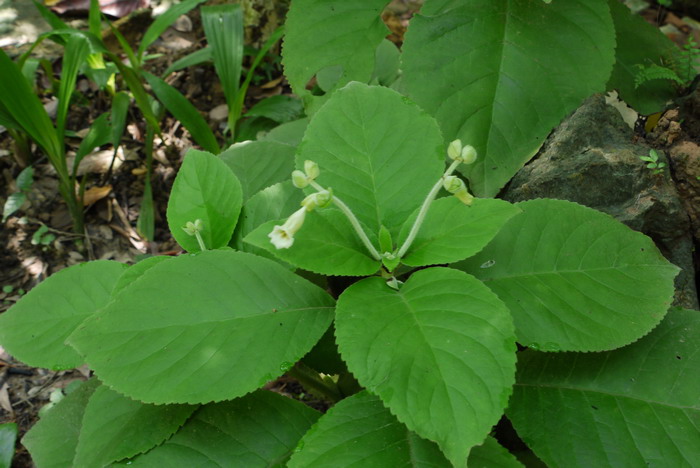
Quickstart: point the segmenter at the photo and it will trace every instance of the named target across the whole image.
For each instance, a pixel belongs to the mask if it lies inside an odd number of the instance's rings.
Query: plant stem
[[[300,382],[308,391],[319,394],[322,396],[335,403],[341,400],[343,396],[335,384],[331,386],[328,382],[324,381],[317,372],[302,363],[299,362],[286,372],[287,374]]]
[[[201,235],[199,231],[195,231],[195,236],[197,240],[201,251],[203,251],[207,250],[206,246]]]
[[[336,204],[347,217],[363,243],[375,260],[380,261],[382,257],[373,245],[364,231],[354,214],[346,204],[335,195],[333,195],[332,202]],[[310,181],[310,185],[319,191],[324,191],[326,190],[319,184],[314,181]]]
[[[402,258],[411,245],[418,233],[428,211],[430,205],[436,196],[443,184],[444,179],[452,174],[452,173],[461,162],[455,159],[452,163],[430,191],[424,201],[422,205],[415,221],[405,241],[397,253],[398,258]]]

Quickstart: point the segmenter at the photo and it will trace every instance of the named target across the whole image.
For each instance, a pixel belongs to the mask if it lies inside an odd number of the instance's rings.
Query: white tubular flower
[[[277,249],[288,249],[294,244],[294,235],[301,227],[303,225],[307,210],[304,206],[290,216],[283,225],[275,225],[272,232],[268,234],[270,241],[275,247]]]
[[[307,159],[304,163],[304,171],[309,180],[314,180],[319,176],[320,172],[319,165],[315,162]]]
[[[309,180],[305,173],[299,170],[294,170],[292,173],[292,180],[294,187],[302,189],[309,185]]]
[[[458,160],[456,159],[460,158],[460,154],[462,150],[462,144],[461,140],[457,139],[456,139],[449,144],[447,151],[448,157],[453,160]]]

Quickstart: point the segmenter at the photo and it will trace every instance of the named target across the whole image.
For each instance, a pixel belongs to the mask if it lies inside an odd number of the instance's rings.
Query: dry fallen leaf
[[[83,202],[84,206],[89,206],[110,194],[112,190],[112,185],[107,185],[102,187],[96,186],[89,189],[85,191],[83,198]]]

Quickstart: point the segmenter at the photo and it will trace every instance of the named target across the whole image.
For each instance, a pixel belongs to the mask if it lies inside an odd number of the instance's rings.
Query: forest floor
[[[165,220],[165,210],[171,186],[184,154],[193,144],[188,133],[170,116],[162,123],[163,135],[156,139],[152,184],[154,197],[155,239],[149,242],[136,229],[143,195],[146,170],[143,156],[145,131],[139,113],[132,109],[122,147],[112,165],[113,150],[109,148],[91,154],[81,165],[88,178],[85,233],[71,233],[71,218],[58,193],[55,173],[46,159],[41,157],[33,164],[34,178],[27,201],[17,213],[4,221],[0,230],[0,313],[8,309],[28,291],[50,275],[67,266],[93,259],[109,259],[131,264],[146,255],[177,255],[181,250],[169,234]],[[0,348],[0,422],[17,422],[21,436],[36,422],[38,410],[50,400],[52,394],[76,380],[85,380],[90,372],[85,368],[57,372],[27,367],[14,359]],[[225,102],[222,89],[211,66],[198,66],[177,72],[168,79],[206,116],[219,136],[222,129],[221,104]],[[24,50],[47,26],[34,11],[31,0],[0,0],[0,44],[12,57]],[[150,51],[162,56],[148,63],[151,70],[162,71],[175,60],[201,47],[203,34],[196,10],[169,29]],[[98,116],[109,109],[109,99],[88,80],[78,77],[79,100],[70,109],[68,128],[80,134]],[[16,177],[23,168],[13,156],[14,146],[8,134],[0,126],[0,206],[16,189]],[[290,92],[282,76],[280,63],[273,59],[255,81],[248,94],[248,107],[265,97]],[[700,43],[700,25],[655,7],[646,8],[643,14],[650,22],[665,27],[668,34],[680,42],[689,34],[694,34]],[[395,1],[386,18],[396,41],[400,41],[416,2]],[[150,19],[150,11],[135,13],[119,21],[119,30],[135,44]],[[283,378],[270,385],[282,392],[301,393],[296,382]],[[37,52],[57,66],[60,62],[60,50],[48,45]],[[13,467],[32,467],[28,455],[19,444]],[[38,85],[43,89],[49,89],[48,78],[40,71]],[[66,142],[73,152],[80,140]],[[684,122],[689,127],[700,128],[700,122]],[[84,15],[68,17],[84,24]],[[260,34],[260,29],[251,28],[252,38]]]

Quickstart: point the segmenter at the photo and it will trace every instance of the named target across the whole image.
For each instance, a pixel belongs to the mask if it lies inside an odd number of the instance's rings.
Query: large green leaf
[[[305,160],[315,161],[320,166],[320,175],[317,180],[323,187],[331,187],[334,193],[346,203],[362,223],[376,234],[383,224],[393,235],[397,235],[406,218],[420,205],[432,187],[444,172],[444,151],[441,135],[435,120],[405,98],[391,89],[352,83],[337,92],[316,114],[310,123],[297,153],[297,167],[302,168]]]
[[[493,437],[489,436],[485,440],[483,444],[473,448],[468,459],[468,468],[523,468],[524,466],[518,459],[496,441]]]
[[[520,212],[518,208],[504,200],[475,198],[470,206],[466,206],[455,197],[449,197],[436,200],[431,204],[427,215],[417,235],[406,254],[401,260],[406,265],[419,266],[457,262],[475,254],[486,246],[508,220]],[[400,234],[398,245],[402,245],[414,223],[417,212],[405,222]]]
[[[349,369],[363,386],[377,394],[397,418],[422,437],[436,441],[449,460],[456,466],[463,466],[471,447],[481,443],[502,414],[508,400],[514,380],[515,362],[515,340],[512,319],[502,302],[478,280],[462,272],[447,268],[430,268],[413,274],[399,291],[393,290],[380,278],[367,278],[349,287],[339,298],[335,326],[339,350]]]
[[[553,127],[592,93],[604,90],[614,62],[615,33],[606,0],[578,0],[556,1],[549,4],[527,0],[465,0],[459,2],[427,1],[419,15],[413,17],[404,44],[402,85],[416,102],[436,117],[448,141],[458,138],[476,148],[480,156],[475,164],[464,170],[478,196],[493,196],[537,150]]]
[[[635,88],[635,79],[639,71],[637,65],[668,65],[677,52],[675,44],[664,34],[658,28],[651,25],[640,15],[632,14],[628,7],[617,0],[608,0],[617,35],[616,60],[607,88],[618,90],[620,97],[641,114],[647,115],[663,110],[667,102],[677,95],[673,82],[668,80],[656,80],[648,81],[640,86]]]
[[[174,87],[170,85],[160,78],[142,70],[142,74],[148,82],[158,99],[168,110],[190,133],[196,142],[205,150],[214,154],[218,154],[220,150],[218,143],[211,129],[199,112],[187,98]]]
[[[12,461],[15,451],[15,446],[18,429],[17,423],[4,423],[0,425],[0,468],[11,468]]]
[[[233,145],[223,152],[219,156],[231,169],[237,177],[241,184],[244,202],[261,190],[274,184],[287,180],[291,180],[291,174],[294,169],[294,147],[276,142],[260,141],[247,141]]]
[[[159,263],[172,258],[171,256],[165,255],[160,255],[158,256],[148,257],[129,267],[118,279],[112,290],[112,296],[116,295],[145,273],[149,269]]]
[[[598,351],[614,349],[630,343],[648,332],[661,321],[672,301],[674,289],[673,280],[679,269],[666,261],[649,238],[628,228],[611,217],[595,210],[568,201],[539,199],[516,204],[524,213],[510,220],[489,245],[477,255],[460,264],[465,270],[483,280],[509,307],[513,315],[519,342],[530,347],[552,351]]]
[[[322,209],[307,214],[302,228],[295,234],[293,247],[286,249],[275,249],[268,236],[275,225],[282,225],[284,220],[269,221],[261,225],[243,239],[246,242],[268,251],[280,259],[303,269],[326,275],[359,276],[366,276],[374,274],[379,270],[380,262],[372,258],[344,214],[337,209]]]
[[[154,265],[130,286],[122,290],[106,308],[86,321],[68,340],[86,356],[86,360],[105,383],[116,390],[138,400],[155,403],[200,403],[235,398],[251,391],[281,374],[311,349],[328,327],[332,319],[333,301],[323,290],[271,261],[246,253],[227,250],[213,250],[179,257]]]
[[[628,347],[605,353],[544,353],[527,351],[519,355],[517,381],[508,414],[520,436],[548,466],[572,468],[583,467],[634,467],[645,466],[668,467],[695,467],[700,459],[700,350],[700,312],[673,309],[664,321],[649,335]]]
[[[102,385],[94,391],[85,409],[81,431],[72,468],[85,468],[102,467],[119,460],[135,456],[152,448],[166,440],[180,428],[197,407],[188,405],[151,405],[132,400]]]
[[[420,438],[410,431],[393,416],[383,405],[379,398],[364,391],[343,400],[328,411],[305,435],[288,464],[288,468],[323,468],[333,466],[348,468],[401,468],[405,467],[422,468],[451,468],[452,464],[446,460],[435,443]]]
[[[42,416],[39,422],[34,425],[27,433],[22,440],[22,444],[26,446],[30,453],[35,464],[41,468],[68,468],[73,466],[73,461],[82,425],[82,421],[86,406],[91,396],[100,383],[94,378],[83,383]]]
[[[64,344],[66,337],[71,334],[82,321],[104,306],[110,299],[113,286],[128,266],[114,261],[95,261],[69,267],[54,274],[34,288],[15,305],[0,316],[0,344],[10,353],[18,359],[32,366],[56,369],[67,369],[81,365],[85,360],[72,348]]]
[[[167,208],[167,219],[172,235],[183,248],[190,252],[198,252],[200,248],[196,238],[187,234],[183,229],[187,222],[193,222],[198,219],[202,220],[203,226],[202,238],[207,249],[215,249],[227,245],[230,240],[240,212],[242,201],[241,185],[233,173],[218,157],[208,153],[190,149],[186,156],[174,182]]]
[[[319,72],[330,69],[334,70],[338,79],[333,88],[325,90],[329,93],[353,80],[364,82],[369,82],[375,67],[375,51],[389,31],[381,19],[380,15],[388,0],[358,0],[350,2],[341,0],[295,0],[291,6],[286,19],[286,32],[282,50],[285,74],[295,94],[308,100],[312,96],[306,89],[307,83]]]
[[[301,403],[274,393],[261,390],[236,400],[206,405],[199,410],[174,436],[162,445],[143,455],[123,464],[132,467],[150,467],[187,468],[195,466],[242,468],[283,468],[292,451],[306,431],[320,417],[319,413]]]

